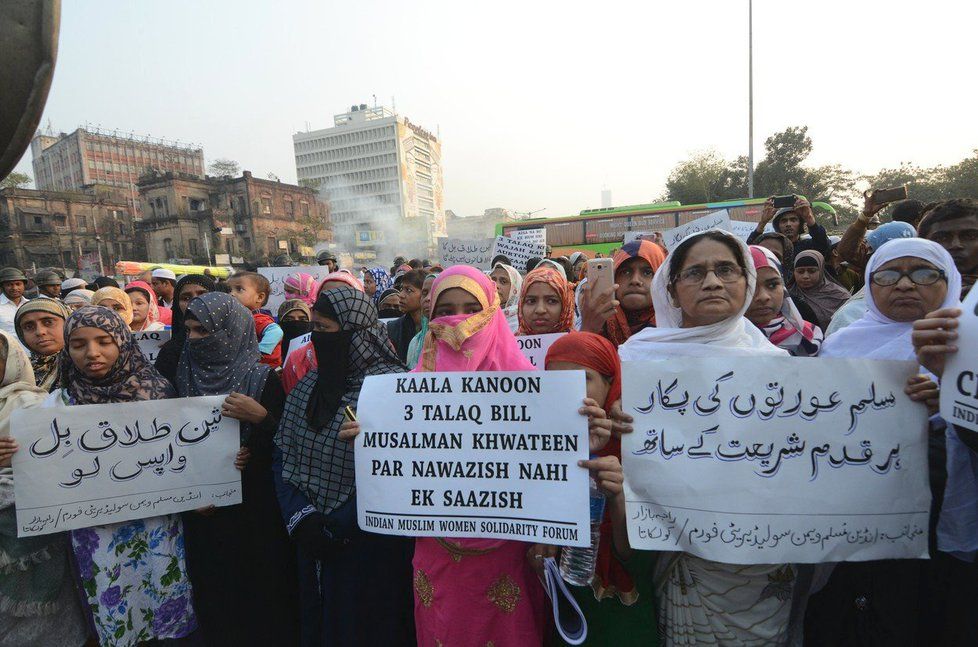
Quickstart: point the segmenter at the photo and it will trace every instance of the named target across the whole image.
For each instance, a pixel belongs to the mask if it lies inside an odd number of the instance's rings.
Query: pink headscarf
[[[124,291],[128,293],[134,289],[138,289],[142,291],[149,302],[149,306],[147,316],[142,326],[141,330],[145,330],[149,325],[158,321],[162,322],[161,309],[158,305],[157,300],[157,296],[151,286],[146,282],[137,280],[126,284]]]
[[[317,297],[317,286],[315,278],[311,275],[306,273],[296,273],[288,276],[284,282],[285,287],[293,292],[297,296],[293,297],[301,300],[311,307],[314,304]]]
[[[311,305],[314,304],[324,285],[328,282],[341,282],[361,292],[366,292],[361,281],[348,272],[344,271],[338,271],[326,275],[322,280],[315,292]]]
[[[455,265],[442,272],[432,285],[431,300],[434,309],[441,293],[452,288],[461,288],[477,299],[482,306],[482,311],[471,315],[456,315],[436,318],[430,322],[418,365],[412,372],[451,371],[531,371],[536,369],[522,353],[502,311],[495,285],[484,273],[470,266]]]

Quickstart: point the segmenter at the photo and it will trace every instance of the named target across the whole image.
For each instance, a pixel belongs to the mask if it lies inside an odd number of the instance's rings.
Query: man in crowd
[[[176,280],[176,276],[172,270],[161,268],[157,268],[152,271],[152,286],[158,297],[158,305],[162,307],[172,308],[174,291]]]
[[[337,259],[334,253],[328,250],[323,250],[318,253],[317,258],[317,262],[319,266],[326,266],[331,273],[337,271]]]
[[[837,246],[838,257],[857,272],[862,272],[872,251],[869,247],[866,238],[867,231],[877,229],[873,225],[873,219],[878,220],[878,213],[886,207],[887,203],[877,204],[873,202],[871,194],[864,197],[864,205],[860,214],[847,228]],[[915,228],[922,215],[922,204],[916,200],[905,200],[896,203],[891,210],[892,222],[904,222]]]
[[[773,220],[773,226],[775,230],[788,238],[791,242],[796,255],[802,251],[813,250],[820,252],[826,258],[830,257],[831,245],[824,227],[817,224],[810,204],[807,199],[797,196],[793,206],[775,209],[773,205],[773,197],[768,199],[763,208],[761,219],[754,231],[748,237],[747,244],[753,244],[756,239],[764,233],[765,226]],[[802,238],[806,230],[810,237]]]
[[[37,272],[34,279],[35,285],[37,286],[40,297],[55,299],[60,298],[62,278],[55,270],[45,269]]]
[[[20,269],[12,267],[0,269],[0,289],[2,293],[0,297],[0,328],[12,335],[16,335],[14,324],[17,309],[27,300],[24,296],[27,278]]]
[[[918,236],[937,243],[946,249],[953,259],[958,270],[962,276],[962,299],[978,278],[978,200],[970,199],[953,199],[927,205],[919,225]]]

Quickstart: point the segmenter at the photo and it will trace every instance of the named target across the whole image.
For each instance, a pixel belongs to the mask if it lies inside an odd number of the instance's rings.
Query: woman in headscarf
[[[590,283],[582,289],[580,307],[582,318],[581,330],[601,334],[617,346],[623,344],[630,336],[655,323],[656,314],[650,290],[653,276],[665,259],[665,254],[660,246],[648,240],[635,240],[624,245],[614,256],[616,291],[602,294],[595,294]]]
[[[133,332],[142,331],[155,331],[164,330],[165,326],[161,319],[160,310],[155,293],[150,285],[142,281],[134,281],[127,284],[124,291],[129,296],[133,314],[130,328]]]
[[[9,462],[18,445],[10,435],[10,417],[14,410],[40,406],[47,394],[46,390],[36,387],[31,365],[21,345],[8,333],[0,330],[0,452],[0,644],[11,647],[33,647],[39,645],[53,645],[80,646],[86,642],[87,631],[70,572],[67,535],[63,533],[18,538],[14,492],[14,475]]]
[[[757,245],[750,245],[751,259],[757,275],[756,288],[753,299],[745,316],[767,336],[771,343],[786,350],[793,356],[816,356],[824,338],[821,329],[802,318],[785,287],[782,267],[775,254],[768,249]]]
[[[177,368],[186,338],[186,331],[183,320],[183,316],[190,302],[195,298],[203,294],[215,291],[216,287],[214,281],[211,277],[200,274],[190,274],[182,277],[176,284],[174,290],[172,314],[171,338],[161,346],[156,359],[155,366],[159,372],[171,382],[175,384]]]
[[[657,631],[655,606],[651,588],[651,570],[655,555],[649,551],[637,552],[625,563],[614,552],[614,533],[628,532],[624,527],[614,527],[611,507],[621,501],[606,491],[609,500],[600,530],[594,578],[589,588],[568,585],[588,621],[588,645],[623,647],[631,645],[651,646],[657,644]],[[585,370],[588,397],[602,404],[605,411],[610,411],[621,399],[621,366],[617,351],[612,343],[600,335],[583,332],[570,332],[554,342],[548,350],[545,363],[547,370]],[[609,467],[620,470],[621,452],[620,438],[613,435],[605,447],[597,451],[592,459],[592,473]]]
[[[317,285],[316,280],[312,275],[300,272],[287,276],[284,282],[284,292],[287,300],[293,300],[298,299],[310,306],[315,302]]]
[[[375,305],[363,292],[346,286],[321,292],[313,311],[312,344],[318,365],[329,369],[320,371],[314,365],[289,394],[275,441],[277,447],[274,469],[283,519],[299,550],[302,609],[310,614],[302,619],[303,644],[342,646],[377,645],[414,645],[411,597],[411,558],[413,542],[408,538],[360,532],[357,521],[353,446],[337,438],[346,407],[355,408],[365,376],[403,372],[404,368],[393,350],[384,325],[378,322]]]
[[[133,311],[131,301],[128,294],[119,288],[110,286],[97,289],[92,298],[92,305],[104,307],[114,311],[123,321],[127,326],[131,325],[133,318]]]
[[[316,354],[311,341],[299,347],[287,357],[283,364],[281,375],[282,385],[286,394],[290,393],[299,381],[313,368],[317,366]],[[324,292],[345,287],[349,287],[362,293],[364,292],[362,283],[350,274],[346,272],[334,272],[324,277],[317,290],[317,300]]]
[[[406,365],[408,369],[412,369],[416,367],[419,360],[424,339],[427,334],[429,321],[431,316],[431,305],[430,294],[433,283],[442,270],[437,271],[439,272],[428,274],[422,286],[421,294],[422,302],[421,300],[422,320],[421,327],[409,344]]]
[[[492,644],[498,647],[518,647],[541,644],[546,627],[544,593],[533,567],[526,559],[528,545],[522,542],[491,539],[461,539],[417,538],[414,559],[415,617],[418,645],[445,644],[463,646]],[[449,371],[527,371],[535,369],[522,353],[503,315],[497,288],[485,274],[469,266],[456,265],[443,272],[434,282],[432,290],[432,318],[416,372]],[[604,411],[592,400],[586,399],[580,414],[591,417],[592,436],[596,437],[607,421]],[[343,438],[353,438],[359,431],[359,423],[349,422],[343,425]],[[609,435],[605,430],[602,446]]]
[[[393,287],[393,281],[387,271],[382,268],[376,267],[372,268],[368,268],[364,275],[363,279],[364,291],[373,301],[375,306],[379,305],[380,297],[385,291]]]
[[[708,356],[787,357],[788,352],[771,344],[764,334],[744,318],[756,288],[756,275],[747,245],[728,232],[709,230],[686,238],[672,251],[655,275],[652,288],[657,327],[648,327],[631,336],[618,350],[622,362]],[[791,596],[795,573],[791,564],[733,565],[711,562],[687,553],[660,553],[656,567],[659,628],[666,645],[764,644],[781,646],[787,642]],[[633,555],[626,538],[616,533],[614,537],[617,553],[626,559]],[[789,589],[784,595],[763,594],[774,581]],[[620,525],[624,523],[624,506],[608,501]]]
[[[73,553],[89,616],[102,644],[127,647],[144,641],[185,637],[197,627],[192,602],[192,589],[185,564],[183,528],[179,515],[166,515],[70,531]],[[126,323],[114,311],[98,306],[86,306],[72,314],[65,324],[65,347],[61,353],[61,388],[49,396],[43,406],[67,406],[168,399],[174,396],[173,388],[152,366],[139,349]],[[151,552],[144,549],[150,544],[156,546]],[[113,604],[105,603],[106,599],[119,600]]]
[[[791,296],[803,299],[813,310],[817,319],[816,324],[823,330],[828,327],[833,315],[852,295],[826,273],[822,253],[814,250],[806,250],[797,255],[794,260],[794,284],[790,289]]]
[[[94,292],[83,287],[71,291],[61,300],[73,311],[74,311],[86,305],[91,305],[91,302]]]
[[[231,295],[213,291],[191,300],[183,317],[188,334],[177,370],[176,389],[179,397],[226,395],[222,414],[240,421],[241,443],[249,458],[242,472],[242,504],[184,514],[187,559],[194,587],[196,609],[204,636],[209,644],[292,644],[296,640],[295,561],[281,520],[271,469],[272,442],[284,404],[284,394],[275,371],[258,361],[260,355],[252,314]]]
[[[503,312],[511,331],[515,332],[519,324],[518,318],[519,300],[523,279],[519,272],[511,266],[497,261],[489,275],[496,286]]]
[[[287,359],[292,340],[307,334],[310,330],[311,310],[309,305],[301,299],[290,299],[283,302],[278,311],[278,323],[283,332],[283,338],[281,344],[283,357]]]
[[[842,563],[835,566],[824,587],[809,598],[805,620],[805,645],[878,645],[963,644],[956,641],[944,642],[940,635],[951,623],[945,618],[928,620],[925,610],[933,614],[935,594],[920,583],[928,581],[940,566],[933,560],[884,560]],[[869,259],[865,270],[866,312],[859,320],[825,338],[820,357],[884,360],[916,360],[912,339],[914,322],[939,309],[957,308],[960,304],[961,277],[952,258],[944,248],[934,242],[917,238],[901,238],[883,244]],[[929,443],[934,518],[940,506],[944,485],[938,476],[944,469],[944,452],[939,450],[935,462],[934,447],[943,437],[931,435]],[[907,391],[914,400],[937,398],[937,386],[924,375],[910,380]],[[944,571],[941,583],[934,590],[952,590],[961,585],[960,575],[970,575],[958,564],[957,573]],[[932,519],[931,535],[936,534],[936,519]],[[949,438],[955,434],[951,428],[945,437]],[[973,590],[973,578],[966,587]]]
[[[380,320],[388,320],[395,319],[401,316],[399,291],[392,287],[383,291],[380,295],[377,303],[378,311],[378,316]]]
[[[37,386],[49,392],[60,386],[60,370],[59,355],[64,346],[64,325],[71,312],[68,307],[54,299],[34,299],[23,304],[16,312],[14,323],[17,336],[30,352],[30,360]]]
[[[574,288],[561,274],[551,267],[541,266],[528,273],[523,282],[519,300],[519,323],[517,335],[533,335],[562,332],[568,332],[573,327],[574,313]]]
[[[421,327],[423,314],[422,309],[422,291],[426,275],[423,270],[411,270],[400,277],[398,282],[400,301],[400,307],[403,315],[395,320],[387,322],[389,336],[402,363],[406,361],[409,348],[411,341]]]

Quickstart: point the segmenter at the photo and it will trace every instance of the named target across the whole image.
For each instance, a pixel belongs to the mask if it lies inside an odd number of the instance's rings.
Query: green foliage
[[[240,172],[240,167],[239,163],[232,159],[221,158],[212,161],[208,167],[208,171],[212,176],[221,177],[236,177]]]
[[[0,181],[0,189],[9,188],[27,188],[33,181],[29,175],[22,173],[12,172]]]
[[[298,185],[302,187],[316,189],[318,190],[322,184],[322,178],[303,178],[298,180]]]

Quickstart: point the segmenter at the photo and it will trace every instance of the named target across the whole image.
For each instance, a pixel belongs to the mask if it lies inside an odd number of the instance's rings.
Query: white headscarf
[[[847,327],[829,336],[823,344],[820,357],[854,357],[870,359],[911,360],[916,359],[911,340],[913,322],[897,322],[884,315],[875,304],[871,287],[871,274],[888,262],[901,257],[913,257],[922,259],[944,271],[947,281],[947,293],[941,308],[959,307],[960,303],[961,277],[952,258],[944,248],[931,241],[919,238],[901,238],[888,241],[872,254],[865,270],[865,289],[866,311],[862,317]]]
[[[654,276],[651,289],[656,320],[656,327],[646,328],[633,335],[619,347],[619,354],[623,362],[672,356],[787,355],[787,351],[774,346],[760,330],[744,317],[751,304],[756,287],[756,273],[747,244],[728,232],[714,229],[708,231],[722,234],[735,243],[740,250],[741,263],[746,275],[747,285],[744,303],[735,315],[714,324],[687,328],[682,328],[682,310],[673,304],[667,288],[670,282],[670,269],[674,255],[679,250],[695,244],[696,238],[708,232],[700,232],[687,238],[669,254]]]
[[[517,270],[511,266],[500,262],[497,262],[492,269],[501,268],[505,270],[510,280],[511,284],[510,292],[507,300],[503,305],[503,310],[510,328],[514,333],[518,328],[518,310],[523,278]]]
[[[10,415],[17,409],[38,406],[47,395],[46,391],[35,386],[35,377],[28,355],[16,337],[0,329],[0,356],[5,356],[5,368],[0,380],[0,437],[10,436]],[[11,468],[0,468],[0,486],[10,486],[13,482],[13,474]],[[13,502],[12,497],[0,496],[6,504],[0,504],[0,508]]]

